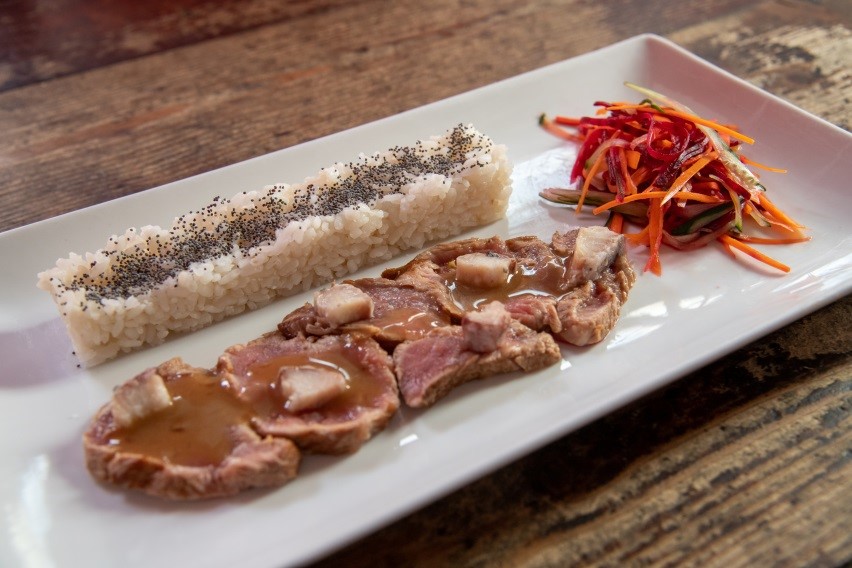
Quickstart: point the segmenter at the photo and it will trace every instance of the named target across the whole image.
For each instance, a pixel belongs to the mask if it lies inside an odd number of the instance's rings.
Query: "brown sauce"
[[[512,297],[528,294],[553,296],[557,298],[568,292],[567,271],[564,259],[555,257],[545,262],[541,262],[533,266],[523,266],[519,263],[504,285],[492,288],[480,288],[467,285],[456,281],[454,269],[449,266],[445,267],[444,280],[456,305],[466,311],[478,308],[482,304],[494,301],[504,302]]]
[[[397,308],[375,316],[369,320],[370,324],[379,328],[384,336],[400,340],[420,338],[433,329],[447,325],[449,321],[448,317],[441,317],[437,314],[424,311],[414,308]]]
[[[109,438],[109,444],[117,447],[119,451],[150,456],[171,464],[200,467],[218,465],[230,454],[235,445],[231,430],[232,426],[249,423],[250,409],[236,397],[234,390],[216,374],[201,372],[179,374],[166,380],[166,387],[172,398],[172,405],[143,418],[128,427],[117,429]]]
[[[324,420],[338,418],[349,415],[358,408],[371,406],[374,401],[382,397],[386,389],[385,385],[374,377],[368,367],[359,362],[358,345],[353,343],[309,353],[293,353],[277,356],[250,366],[243,384],[243,394],[251,403],[258,415],[270,417],[289,415],[302,415],[316,411],[321,412]],[[317,409],[307,410],[300,413],[289,413],[285,407],[286,401],[280,392],[279,375],[281,369],[287,367],[304,367],[307,366],[319,366],[329,368],[343,375],[347,383],[345,391]]]

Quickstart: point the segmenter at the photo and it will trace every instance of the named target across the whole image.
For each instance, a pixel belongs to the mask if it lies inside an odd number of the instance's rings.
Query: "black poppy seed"
[[[382,197],[399,192],[406,183],[428,174],[451,176],[460,171],[470,152],[484,149],[482,138],[472,134],[459,125],[450,132],[448,148],[442,153],[432,153],[419,142],[411,147],[396,146],[389,151],[389,158],[370,165],[366,156],[345,165],[353,173],[331,184],[307,184],[305,192],[294,196],[293,208],[287,211],[284,200],[276,196],[277,184],[260,196],[248,200],[256,206],[229,212],[223,220],[212,204],[179,217],[162,241],[156,240],[156,254],[147,250],[109,251],[112,261],[107,272],[95,280],[87,274],[81,279],[76,278],[65,288],[72,289],[85,288],[87,300],[100,301],[107,298],[127,297],[146,292],[187,269],[194,263],[220,257],[231,253],[235,245],[245,254],[259,246],[274,240],[277,230],[291,223],[301,223],[313,216],[335,215],[347,208],[363,204],[372,207]],[[199,221],[213,221],[214,228],[201,228]],[[230,200],[214,197],[214,203],[229,204]]]

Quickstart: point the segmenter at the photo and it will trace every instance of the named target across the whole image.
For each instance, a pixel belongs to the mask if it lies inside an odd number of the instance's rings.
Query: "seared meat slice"
[[[402,267],[386,269],[381,276],[402,284],[410,285],[428,290],[443,303],[445,309],[458,319],[475,306],[460,299],[456,290],[450,290],[449,286],[455,283],[456,259],[464,255],[479,254],[510,259],[511,256],[503,240],[496,236],[488,239],[473,238],[438,244],[423,251]],[[474,289],[481,291],[479,287],[473,285]],[[501,288],[497,287],[497,295]]]
[[[601,341],[617,322],[621,308],[636,277],[626,257],[624,237],[603,227],[590,227],[554,234],[550,245],[531,235],[503,241],[497,238],[485,239],[470,239],[438,245],[418,255],[409,263],[398,269],[387,270],[382,274],[399,282],[445,289],[459,311],[468,312],[492,301],[502,302],[513,318],[536,331],[548,331],[563,341],[580,345]],[[502,270],[509,272],[504,278]]]
[[[455,387],[468,381],[514,371],[534,371],[553,364],[561,358],[559,349],[552,337],[546,333],[538,333],[510,318],[498,339],[494,351],[475,351],[471,346],[481,350],[484,346],[470,336],[471,329],[460,326],[451,326],[437,329],[421,339],[403,343],[396,348],[393,357],[400,390],[406,404],[412,407],[428,407],[448,394]]]
[[[436,274],[436,268],[449,264],[461,255],[475,253],[507,255],[508,250],[504,241],[497,236],[487,239],[473,238],[442,243],[432,246],[419,254],[406,264],[400,267],[386,269],[382,274],[383,278],[404,282],[412,281],[418,282],[423,278],[430,279],[440,284],[444,283]],[[420,268],[426,268],[421,273]]]
[[[451,303],[445,290],[442,296],[437,296],[430,286],[407,285],[382,278],[366,278],[346,281],[330,289],[334,290],[338,286],[347,286],[355,289],[371,300],[373,313],[368,317],[352,321],[343,325],[338,325],[324,317],[320,312],[319,306],[308,304],[286,316],[278,326],[279,331],[288,339],[303,335],[313,335],[318,336],[337,333],[359,333],[373,337],[383,345],[391,348],[404,340],[418,338],[436,327],[449,325],[457,309],[452,306],[452,311],[448,309]]]
[[[270,333],[247,344],[230,347],[220,358],[217,369],[232,380],[240,395],[254,410],[253,426],[261,434],[290,439],[305,452],[339,454],[354,452],[375,434],[384,428],[399,406],[398,392],[390,356],[373,340],[365,336],[347,334],[323,336],[317,339],[301,337],[286,339],[278,333]],[[311,385],[312,379],[320,384]]]
[[[557,302],[554,296],[533,294],[521,294],[507,299],[504,305],[514,319],[536,331],[545,331],[558,332],[563,327],[556,308]]]
[[[481,310],[467,313],[464,317],[461,324],[466,348],[477,353],[487,353],[497,349],[499,342],[512,320],[511,315],[500,302],[493,302],[485,306]]]
[[[620,311],[636,278],[635,273],[626,256],[623,236],[612,232],[603,227],[589,227],[563,235],[554,235],[554,249],[566,255],[573,277],[579,284],[559,300],[556,307],[562,326],[561,330],[554,330],[558,338],[575,345],[583,346],[601,341],[615,325],[620,315]]]
[[[223,378],[209,371],[188,366],[179,359],[173,359],[157,367],[147,370],[118,388],[111,401],[102,407],[83,436],[86,464],[93,477],[104,482],[175,500],[199,499],[232,495],[250,488],[281,486],[296,476],[301,454],[290,440],[258,436],[249,426],[251,411]],[[132,418],[128,419],[127,399],[134,400]]]

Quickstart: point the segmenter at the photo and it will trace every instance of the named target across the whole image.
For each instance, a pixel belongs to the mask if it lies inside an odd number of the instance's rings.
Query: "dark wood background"
[[[0,0],[0,232],[303,142],[475,88],[645,32],[662,34],[711,62],[847,130],[852,126],[852,3],[847,0],[685,1],[539,1],[492,0],[409,2],[369,0],[276,1],[272,0]],[[852,305],[849,296],[483,478],[317,563],[322,566],[585,566],[840,566],[852,562]]]

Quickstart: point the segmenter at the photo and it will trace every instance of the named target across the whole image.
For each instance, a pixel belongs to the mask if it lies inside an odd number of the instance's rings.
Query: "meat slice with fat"
[[[319,293],[317,297],[343,286],[354,289],[371,300],[372,311],[368,316],[350,321],[344,324],[338,324],[325,317],[317,301],[305,305],[284,317],[278,328],[284,337],[317,336],[341,333],[358,333],[372,337],[389,350],[402,341],[419,338],[434,328],[449,325],[454,317],[460,317],[461,313],[451,302],[447,291],[442,291],[431,285],[406,284],[382,278],[364,278],[345,281]]]
[[[317,338],[298,337],[287,339],[278,333],[270,333],[246,344],[231,346],[220,358],[216,368],[236,386],[241,398],[254,408],[253,426],[260,434],[291,439],[303,452],[337,454],[352,453],[384,427],[399,407],[399,396],[390,356],[372,338],[351,334],[329,335]],[[311,377],[323,384],[310,387]]]
[[[549,244],[533,236],[517,237],[504,241],[496,237],[485,239],[474,238],[440,244],[421,253],[401,268],[386,270],[382,275],[401,283],[443,290],[458,311],[467,312],[493,301],[501,302],[516,320],[536,331],[548,331],[562,341],[583,346],[601,341],[615,325],[636,277],[627,257],[624,237],[604,227],[586,227],[554,234]],[[499,272],[503,269],[510,271],[505,279]]]
[[[239,399],[229,383],[210,371],[189,366],[179,359],[172,359],[135,377],[116,389],[112,400],[100,409],[82,437],[87,468],[96,479],[118,486],[174,500],[191,500],[232,495],[251,488],[281,486],[296,476],[300,461],[300,451],[287,439],[261,436],[250,427],[251,409]],[[128,420],[125,407],[127,398],[134,400],[135,414]],[[163,390],[169,401],[163,404]]]
[[[561,357],[558,346],[549,334],[536,332],[512,319],[498,302],[489,306],[481,318],[472,314],[459,326],[450,326],[437,329],[420,339],[403,343],[393,353],[394,365],[401,394],[407,405],[413,407],[429,407],[446,395],[456,386],[474,380],[514,371],[534,371],[556,363]],[[483,333],[489,338],[484,342],[479,333]],[[493,341],[493,349],[486,349]]]

